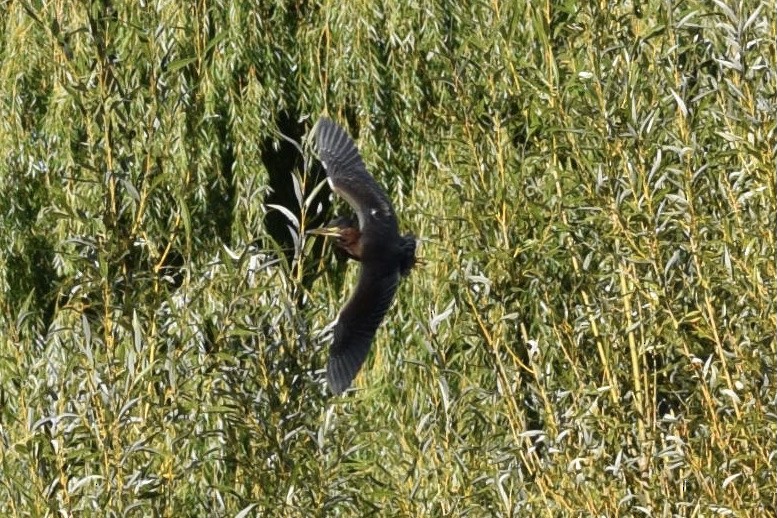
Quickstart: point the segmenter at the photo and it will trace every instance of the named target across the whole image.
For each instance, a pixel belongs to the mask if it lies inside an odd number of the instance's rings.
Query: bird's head
[[[327,237],[335,237],[337,240],[337,245],[346,252],[346,256],[359,261],[361,257],[361,234],[359,230],[358,223],[354,218],[347,216],[340,216],[329,222],[325,227],[309,230],[307,233],[311,235],[319,235]]]

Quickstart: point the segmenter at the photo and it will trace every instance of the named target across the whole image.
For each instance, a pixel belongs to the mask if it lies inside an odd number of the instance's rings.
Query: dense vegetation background
[[[4,516],[134,515],[138,516],[326,515],[361,516],[763,515],[774,512],[777,487],[775,226],[776,9],[774,1],[598,2],[215,2],[0,1],[0,470],[0,513]],[[358,268],[336,262],[328,245],[298,236],[348,207],[331,197],[309,147],[294,147],[325,112],[347,127],[396,205],[403,229],[421,237],[424,262],[402,286],[353,393],[332,399],[322,383],[331,322],[346,298]]]

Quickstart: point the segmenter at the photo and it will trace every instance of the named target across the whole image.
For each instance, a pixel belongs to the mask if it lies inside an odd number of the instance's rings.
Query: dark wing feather
[[[370,226],[377,224],[397,233],[397,221],[391,204],[385,192],[367,171],[354,142],[340,126],[328,118],[321,118],[316,125],[315,135],[319,156],[327,172],[328,179],[332,189],[345,199],[357,214],[362,232],[366,232]]]
[[[378,264],[370,263],[362,263],[361,271],[356,290],[341,312],[334,330],[334,340],[330,350],[327,372],[327,378],[331,391],[336,395],[347,389],[360,369],[366,358],[377,329],[389,308],[397,288],[400,273],[395,269],[387,271]]]

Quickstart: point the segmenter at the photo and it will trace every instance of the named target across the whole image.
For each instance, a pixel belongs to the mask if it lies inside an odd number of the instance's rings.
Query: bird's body
[[[355,291],[340,313],[334,332],[334,338],[327,367],[327,379],[332,392],[337,395],[348,388],[367,357],[372,340],[395,295],[400,277],[408,274],[416,262],[415,255],[416,241],[412,235],[400,236],[395,212],[386,194],[367,171],[354,143],[342,128],[328,118],[322,118],[315,127],[316,142],[320,159],[326,170],[329,183],[333,190],[347,201],[357,214],[357,221],[347,217],[339,217],[324,228],[312,233],[336,237],[338,246],[349,257],[361,263],[361,270]]]

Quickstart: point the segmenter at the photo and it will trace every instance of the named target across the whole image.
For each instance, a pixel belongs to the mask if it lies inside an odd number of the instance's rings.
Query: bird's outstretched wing
[[[344,198],[357,214],[361,231],[365,232],[369,226],[375,223],[397,229],[396,217],[391,204],[385,192],[367,171],[354,142],[340,126],[328,118],[321,118],[316,125],[315,132],[318,154],[326,170],[329,184],[337,194]]]
[[[327,370],[327,379],[331,390],[336,396],[348,388],[360,369],[366,358],[377,329],[389,308],[396,291],[399,279],[399,272],[395,269],[388,271],[373,263],[362,263],[360,275],[356,290],[341,312],[334,330],[334,340],[331,347]]]

